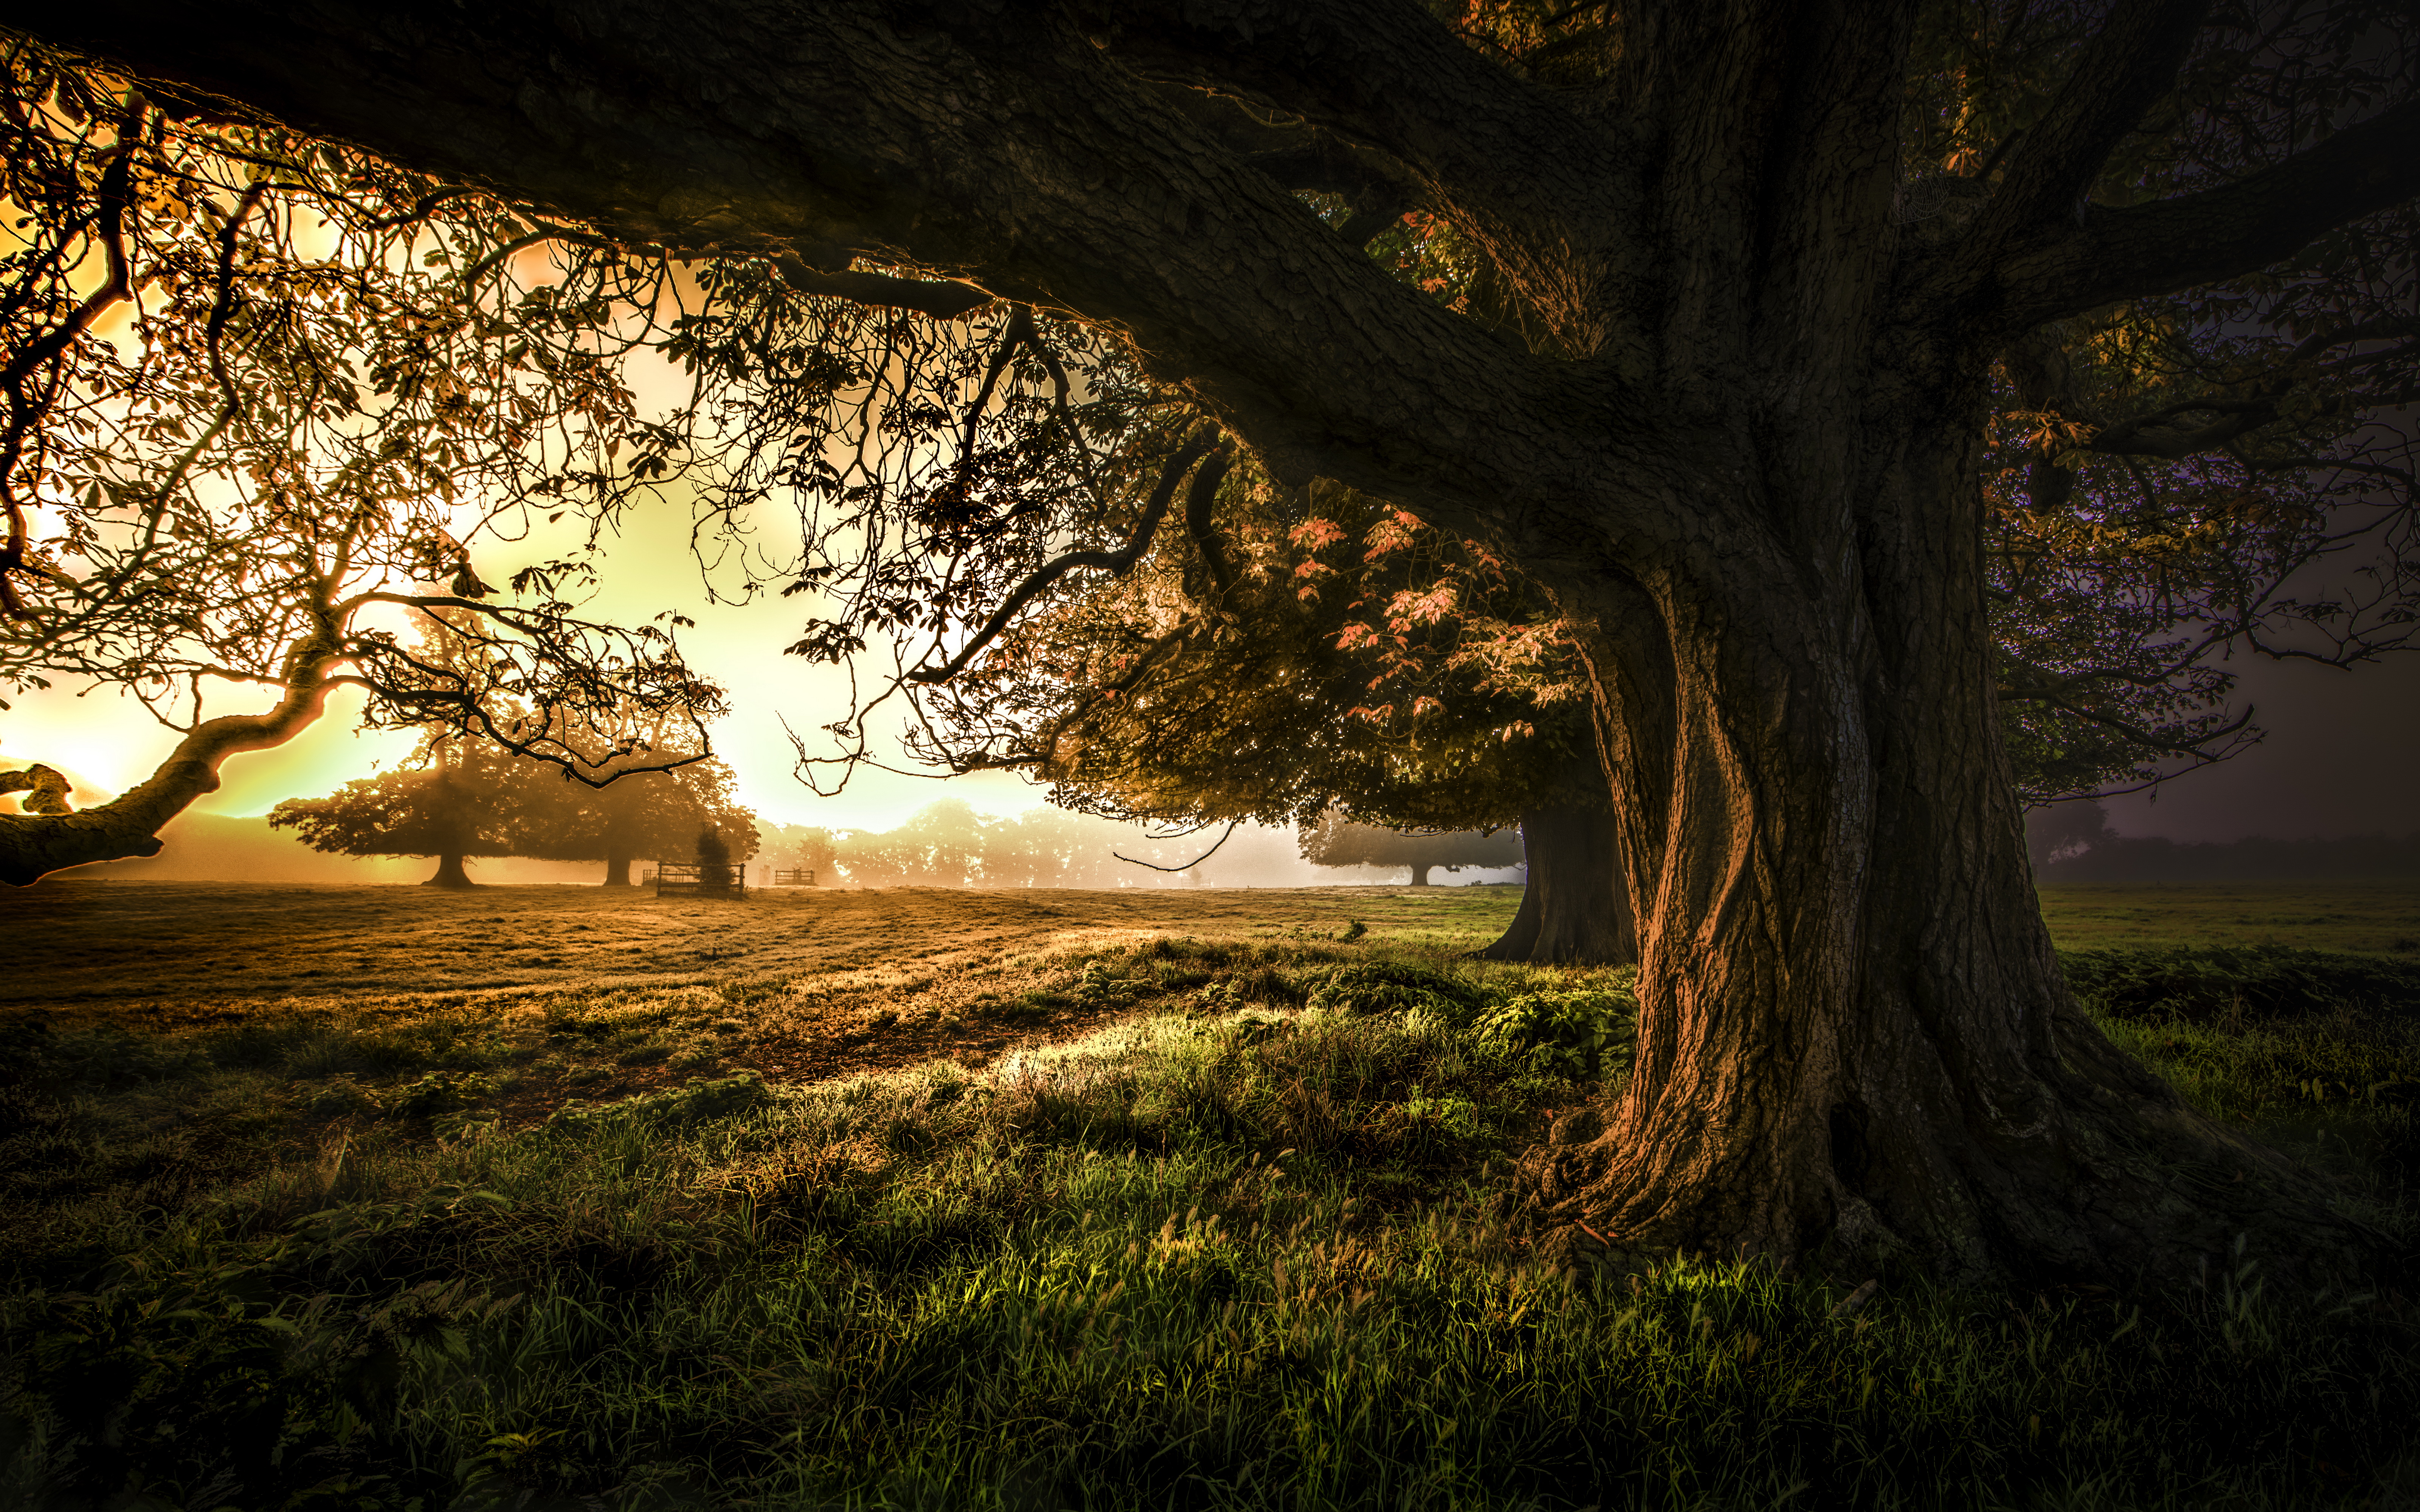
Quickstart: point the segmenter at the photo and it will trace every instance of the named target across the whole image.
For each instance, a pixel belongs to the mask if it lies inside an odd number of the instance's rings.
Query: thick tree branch
[[[1596,224],[1607,212],[1602,164],[1612,141],[1552,93],[1496,65],[1456,38],[1428,8],[1404,0],[1307,0],[1277,8],[1250,0],[1131,0],[1118,7],[1107,39],[1111,54],[1143,74],[1224,94],[1246,93],[1400,162],[1458,205],[1538,217],[1534,224]]]
[[[2276,420],[2282,389],[2277,395],[2236,401],[2211,399],[2175,407],[2171,410],[2113,425],[2094,434],[2085,444],[2086,449],[2104,455],[2179,460],[2215,449]],[[2221,417],[2206,424],[2188,426],[2172,423],[2182,413],[2206,412]]]
[[[67,814],[74,811],[70,800],[71,786],[65,775],[45,764],[37,764],[27,769],[0,772],[0,795],[23,792],[30,795],[20,801],[22,811],[28,814],[52,815]]]
[[[1980,267],[1995,263],[2010,239],[2044,221],[2075,219],[2086,193],[2117,145],[2172,86],[2209,6],[2209,0],[2124,0],[2111,14],[2051,107],[2006,157],[2006,169],[1996,192],[1967,232],[1965,255]]]
[[[1341,194],[1354,207],[1352,217],[1339,229],[1350,245],[1361,246],[1406,211],[1429,202],[1428,189],[1401,163],[1380,152],[1354,145],[1329,131],[1296,120],[1267,121],[1234,99],[1171,86],[1160,96],[1171,108],[1283,188],[1294,192],[1315,191]]]
[[[328,660],[307,661],[276,706],[263,714],[220,717],[193,728],[146,781],[109,803],[79,812],[0,815],[0,883],[27,887],[49,872],[88,863],[157,855],[163,846],[156,832],[199,797],[220,788],[219,768],[227,756],[282,746],[318,717],[333,685],[325,675]]]
[[[990,293],[964,282],[913,280],[862,271],[820,271],[794,255],[776,258],[775,267],[788,285],[803,293],[844,299],[862,304],[903,309],[944,319],[959,318],[991,302]]]
[[[1185,521],[1187,533],[1207,566],[1216,588],[1222,595],[1233,587],[1237,575],[1217,536],[1212,517],[1218,488],[1233,466],[1233,455],[1232,447],[1223,447],[1212,454],[1198,471],[1188,489]]]
[[[1999,330],[2011,332],[2120,300],[2146,297],[2242,275],[2284,260],[2329,230],[2420,195],[2420,100],[2411,99],[2242,181],[2175,199],[2129,208],[2091,208],[2079,224],[2021,238],[1998,266],[1990,311]]]
[[[1185,382],[1286,482],[1321,474],[1391,497],[1465,537],[1610,530],[1635,540],[1670,532],[1674,460],[1658,424],[1617,375],[1538,361],[1381,270],[1258,170],[1193,127],[1063,10],[948,11],[936,21],[872,0],[712,0],[677,17],[622,0],[556,0],[535,7],[463,8],[445,0],[236,0],[205,12],[169,0],[142,0],[70,11],[0,0],[0,21],[376,151],[452,181],[479,181],[629,245],[802,255],[842,249],[1120,330],[1156,375]],[[1590,243],[1573,221],[1603,210],[1603,140],[1544,91],[1504,78],[1404,0],[1337,1],[1280,28],[1289,47],[1372,31],[1370,58],[1318,57],[1397,69],[1330,82],[1349,93],[1398,80],[1367,106],[1401,121],[1394,150],[1503,207],[1506,225],[1560,244],[1542,268]],[[1150,12],[1155,36],[1228,36]],[[1234,62],[1248,73],[1267,52],[1256,45]]]

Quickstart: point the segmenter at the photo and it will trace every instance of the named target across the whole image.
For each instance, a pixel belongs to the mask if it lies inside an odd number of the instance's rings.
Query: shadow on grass
[[[1836,1317],[1843,1288],[1681,1257],[1639,1273],[1547,1263],[1520,1227],[1492,1217],[1492,1166],[1527,1145],[1550,1112],[1610,1094],[1621,1074],[1622,978],[1290,944],[1166,941],[1052,960],[1059,993],[1133,1005],[1135,1017],[1082,1041],[1008,1057],[979,1075],[949,1063],[805,1089],[717,1075],[503,1132],[474,1120],[335,1124],[315,1158],[202,1187],[146,1219],[87,1211],[19,1276],[0,1316],[8,1394],[0,1504],[334,1507],[716,1506],[808,1507],[2385,1506],[2420,1487],[2393,1455],[2420,1401],[2409,1313],[2369,1296],[2276,1296],[2243,1254],[2191,1292],[2143,1298],[1905,1291]],[[2129,1041],[2215,1107],[2272,1108],[2302,1068],[2410,1066],[2410,1043],[2312,1027],[2295,1062],[2250,1033],[2113,1019]],[[194,1083],[353,1063],[304,1030],[184,1047]],[[428,1030],[415,1075],[489,1073],[499,1040]],[[2341,1165],[2378,1211],[2411,1225],[2399,1187],[2347,1138]],[[569,1006],[544,1021],[576,1041],[611,1040],[625,1010]],[[70,1105],[100,1064],[60,1052],[45,1096]],[[2372,1114],[2322,1096],[2307,1111],[2339,1131]],[[750,988],[700,1003],[699,1014],[748,1011]]]

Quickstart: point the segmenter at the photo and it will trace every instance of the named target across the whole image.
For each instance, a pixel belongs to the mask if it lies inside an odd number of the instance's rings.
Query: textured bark
[[[1543,964],[1624,964],[1637,960],[1636,931],[1617,848],[1613,816],[1608,805],[1599,802],[1538,809],[1523,813],[1522,828],[1528,863],[1528,894],[1539,896],[1536,933],[1524,954],[1498,959],[1521,959]]]
[[[1507,933],[1481,955],[1491,959],[1578,964],[1624,964],[1637,960],[1637,930],[1620,851],[1615,811],[1606,798],[1607,773],[1597,749],[1570,752],[1549,787],[1522,817],[1521,831],[1528,864],[1523,903]]]
[[[608,887],[632,887],[629,872],[632,857],[625,855],[609,858],[606,863],[606,870],[602,885]]]
[[[477,886],[468,875],[464,864],[465,856],[458,852],[440,856],[438,869],[423,885],[447,888],[468,888]]]
[[[1601,1128],[1573,1127],[1529,1166],[1534,1197],[1628,1247],[1820,1256],[1844,1272],[1906,1265],[1958,1276],[2185,1274],[2245,1232],[2269,1255],[2359,1257],[2370,1242],[2282,1158],[2212,1124],[2107,1043],[2070,1002],[2025,874],[2021,822],[1994,719],[1989,635],[1974,562],[1980,537],[1952,502],[1976,465],[1977,393],[1930,406],[1909,395],[1910,432],[1878,439],[1886,466],[1830,481],[1823,493],[1868,492],[1889,549],[1821,553],[1851,580],[1828,586],[1805,557],[1741,549],[1745,533],[1727,536],[1724,560],[1601,590],[1587,652],[1607,723],[1606,750],[1669,750],[1669,772],[1611,763],[1621,811],[1657,820],[1619,825],[1625,868],[1643,901],[1638,1062],[1621,1101]],[[1645,604],[1666,639],[1624,631]]]
[[[1390,0],[1143,0],[1106,9],[709,0],[676,13],[631,0],[463,8],[443,0],[235,0],[208,8],[145,0],[64,11],[0,0],[0,18],[446,173],[487,181],[631,242],[762,250],[834,270],[853,253],[1116,328],[1290,484],[1325,475],[1391,499],[1439,528],[1488,542],[1556,595],[1581,628],[1623,879],[1637,907],[1642,1009],[1637,1069],[1602,1137],[1557,1142],[1529,1167],[1534,1198],[1636,1248],[1819,1253],[1849,1269],[1902,1262],[1950,1274],[2134,1278],[2182,1272],[2242,1231],[2280,1257],[2360,1253],[2368,1242],[2283,1162],[2195,1117],[2075,1015],[2034,903],[1994,719],[1975,455],[1994,354],[2040,322],[2117,299],[2256,270],[2350,219],[2420,193],[2414,107],[2399,104],[2261,174],[2156,205],[2077,206],[2072,193],[2163,89],[2198,10],[2172,0],[2122,0],[1978,215],[1900,222],[1898,140],[1910,5],[1624,6],[1625,45],[1602,89],[1549,92],[1463,46],[1420,6]],[[1332,133],[1460,230],[1517,316],[1517,341],[1397,283],[1292,197],[1313,181],[1264,172],[1207,120],[1236,100]]]

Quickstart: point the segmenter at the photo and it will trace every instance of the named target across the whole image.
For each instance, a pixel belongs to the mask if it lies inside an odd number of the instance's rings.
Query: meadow
[[[772,893],[727,903],[559,888],[419,889],[65,883],[7,899],[12,968],[0,1005],[0,1506],[37,1508],[1344,1508],[2420,1506],[2420,1317],[2397,1290],[2297,1296],[2264,1283],[2258,1254],[2217,1255],[2205,1283],[2180,1291],[1952,1293],[1906,1278],[1843,1310],[1856,1276],[1792,1275],[1706,1257],[1597,1257],[1556,1244],[1498,1201],[1505,1164],[1622,1082],[1628,976],[1470,962],[1518,901],[1512,888]],[[2409,891],[2067,888],[2044,901],[2079,991],[2108,1030],[2207,1109],[2286,1146],[2407,1253],[2420,1246],[2420,969]]]

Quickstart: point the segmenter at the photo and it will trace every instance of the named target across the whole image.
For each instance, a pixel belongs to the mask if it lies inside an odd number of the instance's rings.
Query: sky
[[[2178,779],[2149,794],[2113,798],[2104,804],[2114,828],[2123,835],[2188,841],[2229,841],[2256,835],[2277,839],[2420,833],[2420,653],[2408,654],[2343,671],[2301,661],[2239,660],[2237,695],[2268,733],[2259,744],[2225,763]]]
[[[781,654],[795,638],[810,600],[768,598],[746,605],[711,604],[689,552],[687,508],[675,501],[659,501],[642,509],[609,547],[600,567],[600,590],[584,612],[629,624],[673,609],[699,622],[679,635],[688,660],[730,689],[735,713],[713,728],[714,748],[736,770],[740,800],[768,822],[886,829],[946,794],[991,814],[1017,812],[1043,803],[1043,789],[1010,773],[985,773],[946,780],[860,770],[839,798],[819,798],[793,778],[793,750],[783,721],[806,735],[845,711],[848,692],[846,673]],[[0,763],[46,762],[74,780],[79,808],[103,800],[142,780],[177,740],[132,700],[107,689],[79,698],[64,687],[24,698],[0,718]],[[196,802],[196,811],[236,815],[262,814],[283,798],[323,795],[348,779],[407,758],[414,740],[407,732],[357,732],[361,695],[341,689],[319,722],[280,748],[232,757],[222,769],[223,788]],[[523,563],[550,553],[535,540],[520,547],[473,546],[473,562],[484,579],[502,583]],[[240,712],[271,702],[264,695],[247,706],[231,702],[212,712]]]

